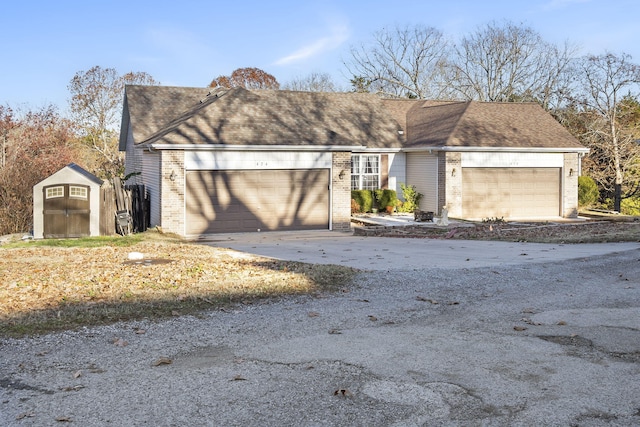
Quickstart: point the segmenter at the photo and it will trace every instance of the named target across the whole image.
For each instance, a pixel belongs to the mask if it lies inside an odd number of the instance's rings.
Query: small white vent
[[[214,97],[218,98],[224,94],[225,92],[226,94],[226,89],[221,87],[217,87],[209,91],[207,95],[199,101],[201,102],[199,103],[203,103],[207,101],[209,97],[213,96]]]

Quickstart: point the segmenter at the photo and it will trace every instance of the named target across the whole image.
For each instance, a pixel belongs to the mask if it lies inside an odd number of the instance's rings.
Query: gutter
[[[162,150],[204,151],[304,151],[317,152],[319,151],[338,152],[366,150],[364,146],[317,146],[275,145],[238,145],[216,144],[153,144],[142,144],[138,146],[151,152]]]
[[[365,153],[424,152],[507,152],[560,153],[575,152],[585,155],[589,153],[590,149],[585,147],[568,148],[518,147],[431,147],[409,148],[369,148],[360,145],[354,146],[328,146],[306,145],[302,146],[290,145],[239,145],[217,144],[162,144],[152,143],[150,144],[141,144],[137,146],[150,152],[155,152],[161,150],[206,151],[292,151],[315,152],[354,152]]]
[[[424,151],[433,152],[523,152],[552,153],[560,153],[573,152],[586,154],[589,153],[590,149],[585,147],[583,148],[575,147],[577,148],[554,148],[532,147],[527,148],[523,147],[433,147],[429,148],[425,147],[419,148],[407,148],[400,150],[404,152],[426,152]]]

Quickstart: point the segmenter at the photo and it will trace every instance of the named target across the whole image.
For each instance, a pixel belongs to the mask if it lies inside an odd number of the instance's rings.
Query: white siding
[[[402,194],[402,191],[400,187],[400,183],[406,183],[406,155],[403,153],[393,153],[389,155],[388,188],[395,190],[400,198]]]
[[[406,153],[406,185],[411,185],[415,186],[418,192],[423,194],[420,204],[420,210],[438,212],[438,160],[437,155],[425,153]],[[398,194],[402,195],[401,189]]]
[[[125,156],[125,176],[137,172],[142,172],[142,150],[135,147],[131,127],[129,127],[127,137]],[[143,184],[142,176],[136,175],[127,180],[126,184]]]
[[[289,152],[245,151],[241,152],[225,151],[201,151],[185,152],[185,170],[244,170],[267,169],[330,169],[332,165],[332,154],[328,152]]]
[[[141,179],[141,183],[144,183],[150,199],[150,226],[155,226],[160,225],[160,164],[160,155],[157,153],[143,152],[139,150],[142,154],[141,165],[142,174]]]

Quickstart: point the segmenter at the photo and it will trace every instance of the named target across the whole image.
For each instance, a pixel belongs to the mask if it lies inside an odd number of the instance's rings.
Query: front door
[[[44,209],[43,213],[44,219],[44,230],[43,234],[44,238],[58,238],[81,237],[90,235],[90,203],[89,199],[90,189],[88,186],[69,184],[60,184],[49,186],[43,188]]]

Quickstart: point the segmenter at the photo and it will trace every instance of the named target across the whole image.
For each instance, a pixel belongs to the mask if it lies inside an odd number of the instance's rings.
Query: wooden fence
[[[115,195],[115,190],[107,181],[101,188],[100,191],[100,235],[108,236],[116,234],[115,219],[116,208]]]
[[[122,228],[117,227],[116,214],[126,212],[130,220],[130,226],[127,232],[142,232],[146,231],[149,225],[149,217],[150,201],[144,185],[128,185],[123,188],[120,181],[116,179],[115,183],[121,187],[114,188],[111,184],[107,182],[101,187],[100,230],[100,235],[113,235],[117,233],[122,234]]]

